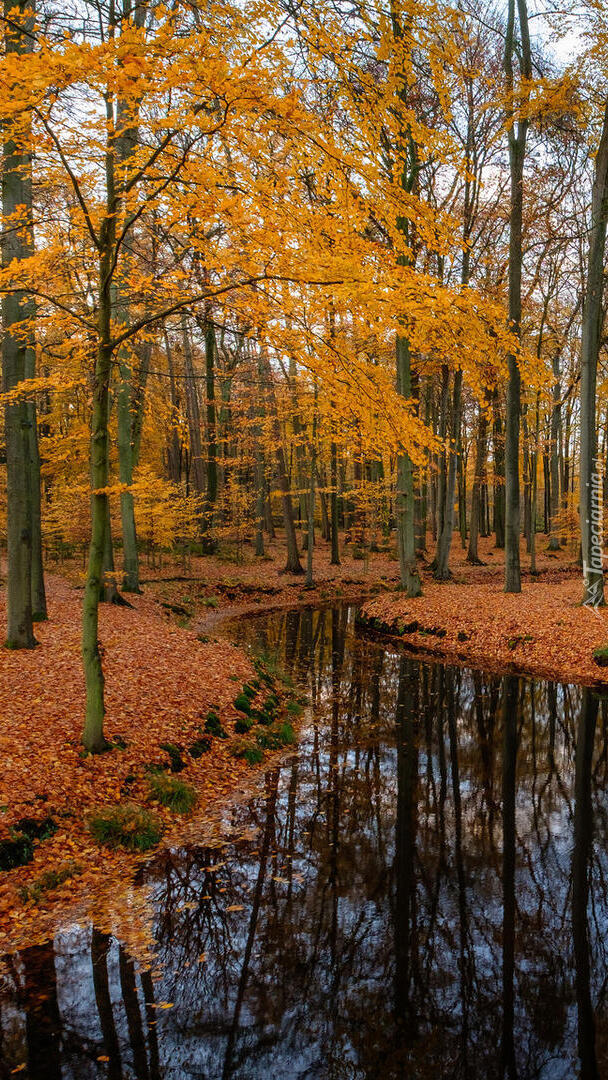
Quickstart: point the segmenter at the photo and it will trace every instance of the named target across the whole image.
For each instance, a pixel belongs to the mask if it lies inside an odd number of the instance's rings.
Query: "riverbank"
[[[468,585],[425,581],[423,597],[409,599],[400,593],[377,597],[363,604],[360,622],[368,628],[398,640],[408,648],[430,657],[442,659],[497,673],[509,672],[592,686],[608,685],[608,671],[598,666],[593,657],[594,650],[608,645],[608,609],[589,609],[581,605],[582,584],[579,574],[554,581],[528,581],[523,583],[521,594],[505,594],[495,583]]]
[[[138,849],[163,834],[155,849],[213,838],[231,802],[253,790],[267,766],[291,740],[302,705],[272,666],[272,658],[252,658],[226,640],[200,640],[194,631],[178,627],[165,617],[153,595],[131,597],[132,607],[101,605],[100,628],[106,683],[106,735],[113,748],[101,755],[86,755],[80,741],[84,710],[84,690],[80,654],[81,590],[55,575],[48,575],[49,621],[35,627],[40,646],[33,651],[2,652],[0,667],[0,699],[3,721],[0,737],[0,953],[45,938],[63,912],[96,913],[96,920],[119,919],[123,897],[126,923],[134,923],[128,887],[142,859],[150,857]],[[116,838],[115,812],[131,814],[118,823],[131,850],[107,845]],[[0,624],[4,623],[3,595],[0,599]],[[144,826],[141,845],[137,830]]]
[[[398,589],[398,567],[394,549],[362,555],[355,544],[343,545],[341,566],[331,566],[326,544],[315,549],[315,587],[306,589],[303,577],[283,574],[284,548],[278,539],[261,562],[250,554],[238,565],[216,556],[142,567],[144,594],[128,598],[130,606],[102,605],[100,630],[106,678],[107,736],[114,748],[98,757],[83,754],[80,741],[85,698],[80,655],[82,569],[73,563],[64,567],[65,576],[48,574],[50,621],[37,627],[40,647],[31,652],[3,652],[0,667],[0,699],[4,722],[0,738],[0,861],[0,952],[42,940],[66,917],[94,915],[97,926],[119,927],[134,949],[145,936],[145,904],[142,899],[142,920],[134,917],[133,877],[148,854],[108,847],[91,833],[91,818],[127,806],[152,814],[163,835],[154,849],[226,840],[226,810],[255,790],[266,770],[282,753],[279,726],[296,721],[301,704],[272,668],[264,668],[226,638],[231,629],[217,623],[254,613],[343,602],[362,603],[367,623],[426,655],[493,671],[511,670],[566,681],[596,684],[605,676],[592,660],[593,648],[608,642],[607,619],[580,608],[580,576],[566,552],[540,556],[541,580],[524,579],[522,596],[504,596],[500,553],[481,547],[485,566],[469,566],[461,549],[453,550],[454,581],[444,585],[433,583],[426,568],[423,598],[408,602]],[[21,843],[27,859],[23,866],[10,865],[11,854]],[[176,799],[183,809],[194,798],[197,804],[186,814],[176,811]],[[126,821],[127,832],[142,822]],[[5,619],[0,594],[0,624]]]

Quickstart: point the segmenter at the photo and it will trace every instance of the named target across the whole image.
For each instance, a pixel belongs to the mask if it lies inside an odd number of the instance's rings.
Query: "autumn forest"
[[[603,574],[608,493],[608,7],[603,1],[470,0],[251,0],[3,0],[0,56],[1,191],[0,662],[0,1077],[273,1080],[356,1080],[608,1077],[606,1024],[608,640]]]

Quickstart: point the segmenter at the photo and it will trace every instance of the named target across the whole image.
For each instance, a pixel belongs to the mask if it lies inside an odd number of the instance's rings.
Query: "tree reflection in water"
[[[233,628],[239,640],[278,654],[283,666],[306,685],[313,706],[296,756],[267,773],[263,795],[231,812],[233,832],[250,836],[217,849],[195,848],[163,855],[145,873],[153,894],[158,973],[138,972],[122,944],[90,927],[69,926],[52,941],[7,958],[0,1002],[1,1078],[26,1062],[28,1077],[73,1080],[102,1077],[171,1080],[187,1077],[251,1080],[394,1080],[405,1078],[589,1080],[608,1075],[608,1051],[603,1033],[607,979],[607,711],[590,691],[428,664],[356,633],[353,610],[341,608],[266,616]]]

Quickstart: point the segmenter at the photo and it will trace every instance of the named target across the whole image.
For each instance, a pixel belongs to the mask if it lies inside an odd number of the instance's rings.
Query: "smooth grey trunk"
[[[102,568],[102,576],[100,592],[100,602],[111,603],[117,603],[119,596],[116,577],[110,511],[108,506],[104,535],[104,548]]]
[[[447,474],[444,487],[444,504],[441,516],[442,526],[437,545],[434,575],[435,579],[441,581],[448,580],[450,576],[449,561],[453,533],[455,486],[456,482],[457,450],[460,439],[461,407],[462,395],[462,370],[456,370],[454,377],[452,405],[450,421],[450,445],[448,455]]]
[[[98,636],[98,614],[109,507],[107,489],[109,473],[108,402],[112,358],[111,335],[111,317],[112,311],[111,280],[115,235],[115,217],[110,213],[103,221],[100,232],[98,344],[94,376],[91,427],[91,537],[83,605],[82,651],[86,691],[86,710],[83,740],[84,747],[91,752],[100,752],[107,746],[103,730],[104,713],[104,680]],[[112,208],[113,198],[111,193],[108,202]]]
[[[265,482],[264,467],[262,455],[258,447],[256,451],[255,480],[256,480],[256,521],[255,544],[255,555],[261,558],[265,554],[263,530],[264,530],[265,490]]]
[[[416,560],[414,487],[412,462],[408,453],[403,449],[397,456],[397,485],[395,505],[397,540],[399,558],[401,587],[407,592],[408,597],[418,597],[422,591]],[[409,342],[403,335],[397,335],[396,346],[397,391],[405,400],[411,397],[411,379]]]
[[[181,481],[183,450],[178,431],[176,421],[179,415],[181,405],[173,361],[173,353],[165,326],[163,332],[169,377],[171,401],[173,413],[172,422],[167,445],[167,463],[169,479],[178,485]]]
[[[27,402],[28,418],[30,487],[32,544],[31,573],[32,618],[34,622],[45,621],[48,617],[43,565],[41,514],[41,486],[36,401]],[[32,227],[33,202],[31,156],[28,153],[22,175],[24,203],[28,217],[28,228],[27,241],[31,256],[35,252]],[[28,331],[28,342],[25,354],[25,379],[34,378],[36,374],[36,353],[35,330],[36,304],[34,298],[29,298],[32,306],[32,321]]]
[[[5,432],[7,483],[7,541],[8,561],[6,646],[13,649],[34,647],[32,599],[33,491],[34,486],[32,452],[34,416],[32,406],[23,399],[5,403]],[[20,132],[4,125],[2,185],[2,210],[5,221],[20,223],[3,231],[1,249],[3,269],[14,260],[25,260],[33,255],[31,208],[31,178],[30,125],[28,121]],[[35,302],[23,289],[2,294],[2,383],[5,394],[26,378],[33,346]],[[29,3],[4,1],[4,12],[6,28],[5,53],[22,54],[32,50],[35,8]]]
[[[330,528],[326,492],[326,478],[325,469],[321,474],[317,466],[316,477],[318,486],[321,516],[321,535],[323,540],[327,542],[330,538]]]
[[[313,416],[312,430],[311,451],[310,481],[308,497],[308,531],[307,540],[308,542],[307,551],[306,587],[313,587],[313,560],[314,536],[315,492],[316,454],[316,430],[317,426],[316,407],[316,400],[317,392],[315,386],[315,412]]]
[[[37,423],[37,410],[34,402],[28,402],[29,459],[30,477],[32,546],[31,567],[31,588],[32,618],[33,622],[47,621],[48,614],[44,576],[42,540],[40,462]],[[26,350],[31,357],[31,361],[26,354],[26,378],[33,378],[35,374],[35,348]]]
[[[526,141],[529,122],[525,115],[515,118],[513,78],[513,54],[515,50],[515,0],[509,0],[504,62],[508,93],[511,101],[508,132],[510,179],[508,310],[510,329],[519,338],[522,308],[521,293],[523,213],[523,181]],[[521,592],[520,549],[520,502],[519,457],[521,402],[521,381],[517,355],[513,352],[508,355],[508,377],[505,428],[505,592]],[[522,81],[531,79],[531,55],[526,0],[516,0],[520,33],[517,47]],[[524,95],[530,93],[524,85]]]
[[[587,275],[582,324],[580,402],[580,511],[583,575],[583,603],[592,606],[604,605],[601,517],[602,510],[598,487],[599,483],[596,443],[596,386],[598,359],[601,342],[603,318],[602,301],[604,281],[604,260],[608,214],[608,98],[605,105],[602,130],[597,154],[595,159],[587,265]]]
[[[331,554],[330,565],[340,565],[339,539],[338,489],[338,477],[337,446],[335,440],[332,440],[330,448],[330,478],[331,488],[330,501],[331,523]]]
[[[119,368],[120,380],[117,393],[117,430],[119,473],[120,482],[130,487],[133,482],[133,455],[132,432],[133,425],[132,410],[132,393],[133,375],[127,352],[124,348],[119,355]],[[120,494],[120,502],[123,548],[123,587],[126,592],[140,593],[139,572],[139,560],[133,495],[131,490],[123,490]]]
[[[212,316],[212,312],[209,307],[205,314],[204,331],[205,335],[206,408],[208,445],[207,486],[206,497],[207,507],[205,548],[210,552],[214,551],[216,546],[211,534],[213,528],[215,507],[217,500],[218,486],[216,417],[215,394],[215,365],[217,349],[215,331]]]
[[[538,468],[538,453],[540,430],[540,392],[537,392],[535,418],[535,443],[533,452],[531,454],[531,520],[530,543],[530,569],[532,574],[537,573],[536,560],[536,528],[537,506]]]
[[[438,457],[437,480],[436,529],[437,545],[443,531],[445,507],[446,503],[447,469],[447,458],[445,444],[448,432],[449,384],[450,371],[448,366],[444,364],[442,368],[442,378],[438,430],[438,434],[442,444],[442,449]],[[434,562],[436,565],[437,557],[437,550],[436,550]]]
[[[496,548],[504,548],[505,544],[505,482],[504,434],[502,428],[502,418],[497,393],[495,392],[493,398],[493,428],[492,432],[493,454],[493,492],[494,496],[493,513],[493,527],[495,534],[495,540]]]
[[[143,409],[137,409],[142,405],[143,379],[139,374],[140,401],[134,401],[134,379],[130,359],[129,348],[122,347],[118,357],[120,378],[117,395],[117,428],[119,473],[120,483],[132,487],[136,456],[134,452],[135,413],[140,412],[140,421],[143,417]],[[123,490],[120,495],[120,502],[123,550],[123,576],[122,587],[126,592],[140,593],[139,558],[133,494],[131,490]],[[119,166],[122,170],[124,179],[139,143],[138,119],[137,112],[120,100],[117,104],[117,134],[114,141]],[[129,306],[124,283],[121,289],[114,284],[114,297],[117,318],[126,326],[129,321]],[[123,15],[126,22],[132,18],[135,27],[142,28],[145,20],[145,4],[135,3],[131,8],[131,0],[123,0]],[[132,258],[127,256],[126,267],[128,271]]]
[[[554,380],[552,396],[553,397],[551,414],[550,435],[550,467],[551,487],[550,510],[550,534],[548,546],[548,551],[557,551],[560,547],[560,542],[557,530],[557,519],[559,514],[560,504],[559,448],[559,437],[561,418],[560,355],[556,354],[553,359],[553,370]]]
[[[296,534],[294,514],[284,449],[283,440],[274,391],[273,375],[268,357],[262,352],[260,358],[260,368],[267,380],[272,412],[273,430],[276,447],[275,453],[276,457],[278,481],[281,493],[287,550],[287,561],[284,569],[284,573],[301,574],[305,572],[301,564]]]
[[[487,432],[488,422],[485,409],[480,404],[479,411],[476,444],[475,469],[472,493],[469,538],[467,561],[475,565],[481,565],[478,549],[478,542],[482,521],[482,484],[485,479],[485,474],[487,447]]]
[[[200,406],[194,371],[192,345],[186,315],[182,314],[181,323],[184,363],[186,409],[190,447],[190,454],[194,493],[200,500],[202,512],[202,502],[206,494],[206,480],[202,448]]]

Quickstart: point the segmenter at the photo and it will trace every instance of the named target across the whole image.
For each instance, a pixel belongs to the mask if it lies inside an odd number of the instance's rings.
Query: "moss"
[[[55,869],[46,871],[42,874],[28,887],[24,887],[18,891],[23,902],[31,901],[38,902],[43,894],[53,890],[72,878],[81,875],[83,868],[76,860],[69,860]]]
[[[599,666],[603,667],[608,666],[608,645],[604,646],[601,646],[593,650],[593,661]]]
[[[166,752],[169,757],[171,771],[176,773],[182,771],[186,766],[181,755],[183,748],[170,742],[165,742],[160,744],[160,748]]]
[[[263,749],[274,750],[287,745],[293,745],[296,740],[295,734],[290,723],[286,721],[279,724],[276,724],[264,731],[260,731],[256,736],[256,741]]]
[[[43,841],[51,837],[57,832],[58,826],[51,816],[43,819],[25,818],[19,820],[14,827],[14,831],[19,834],[22,834],[32,841]]]
[[[123,847],[131,851],[146,851],[158,844],[163,834],[163,826],[158,817],[149,811],[135,804],[127,803],[99,811],[88,819],[88,829],[92,836],[98,843],[111,848]]]
[[[274,716],[266,712],[262,707],[258,709],[252,709],[251,716],[255,722],[264,726],[268,726],[273,722]]]
[[[204,736],[196,740],[189,748],[189,753],[194,760],[198,759],[210,750],[211,746],[211,738]]]
[[[25,865],[31,861],[33,857],[33,844],[30,838],[22,834],[18,834],[11,830],[11,836],[0,843],[0,870],[5,871],[21,866]]]
[[[226,739],[228,734],[221,724],[220,719],[216,712],[212,711],[209,711],[205,722],[204,729],[206,733],[222,739]]]
[[[244,734],[248,732],[253,726],[253,719],[247,716],[243,716],[238,718],[235,724],[235,731],[239,734]]]
[[[249,697],[244,693],[239,693],[233,703],[236,709],[248,715],[251,713],[251,702]]]
[[[197,803],[197,794],[194,787],[165,773],[159,773],[151,776],[149,782],[149,796],[176,813],[190,813]]]
[[[232,756],[246,760],[250,766],[258,764],[263,760],[264,754],[263,748],[249,740],[241,739],[234,742],[231,748],[231,752]]]

